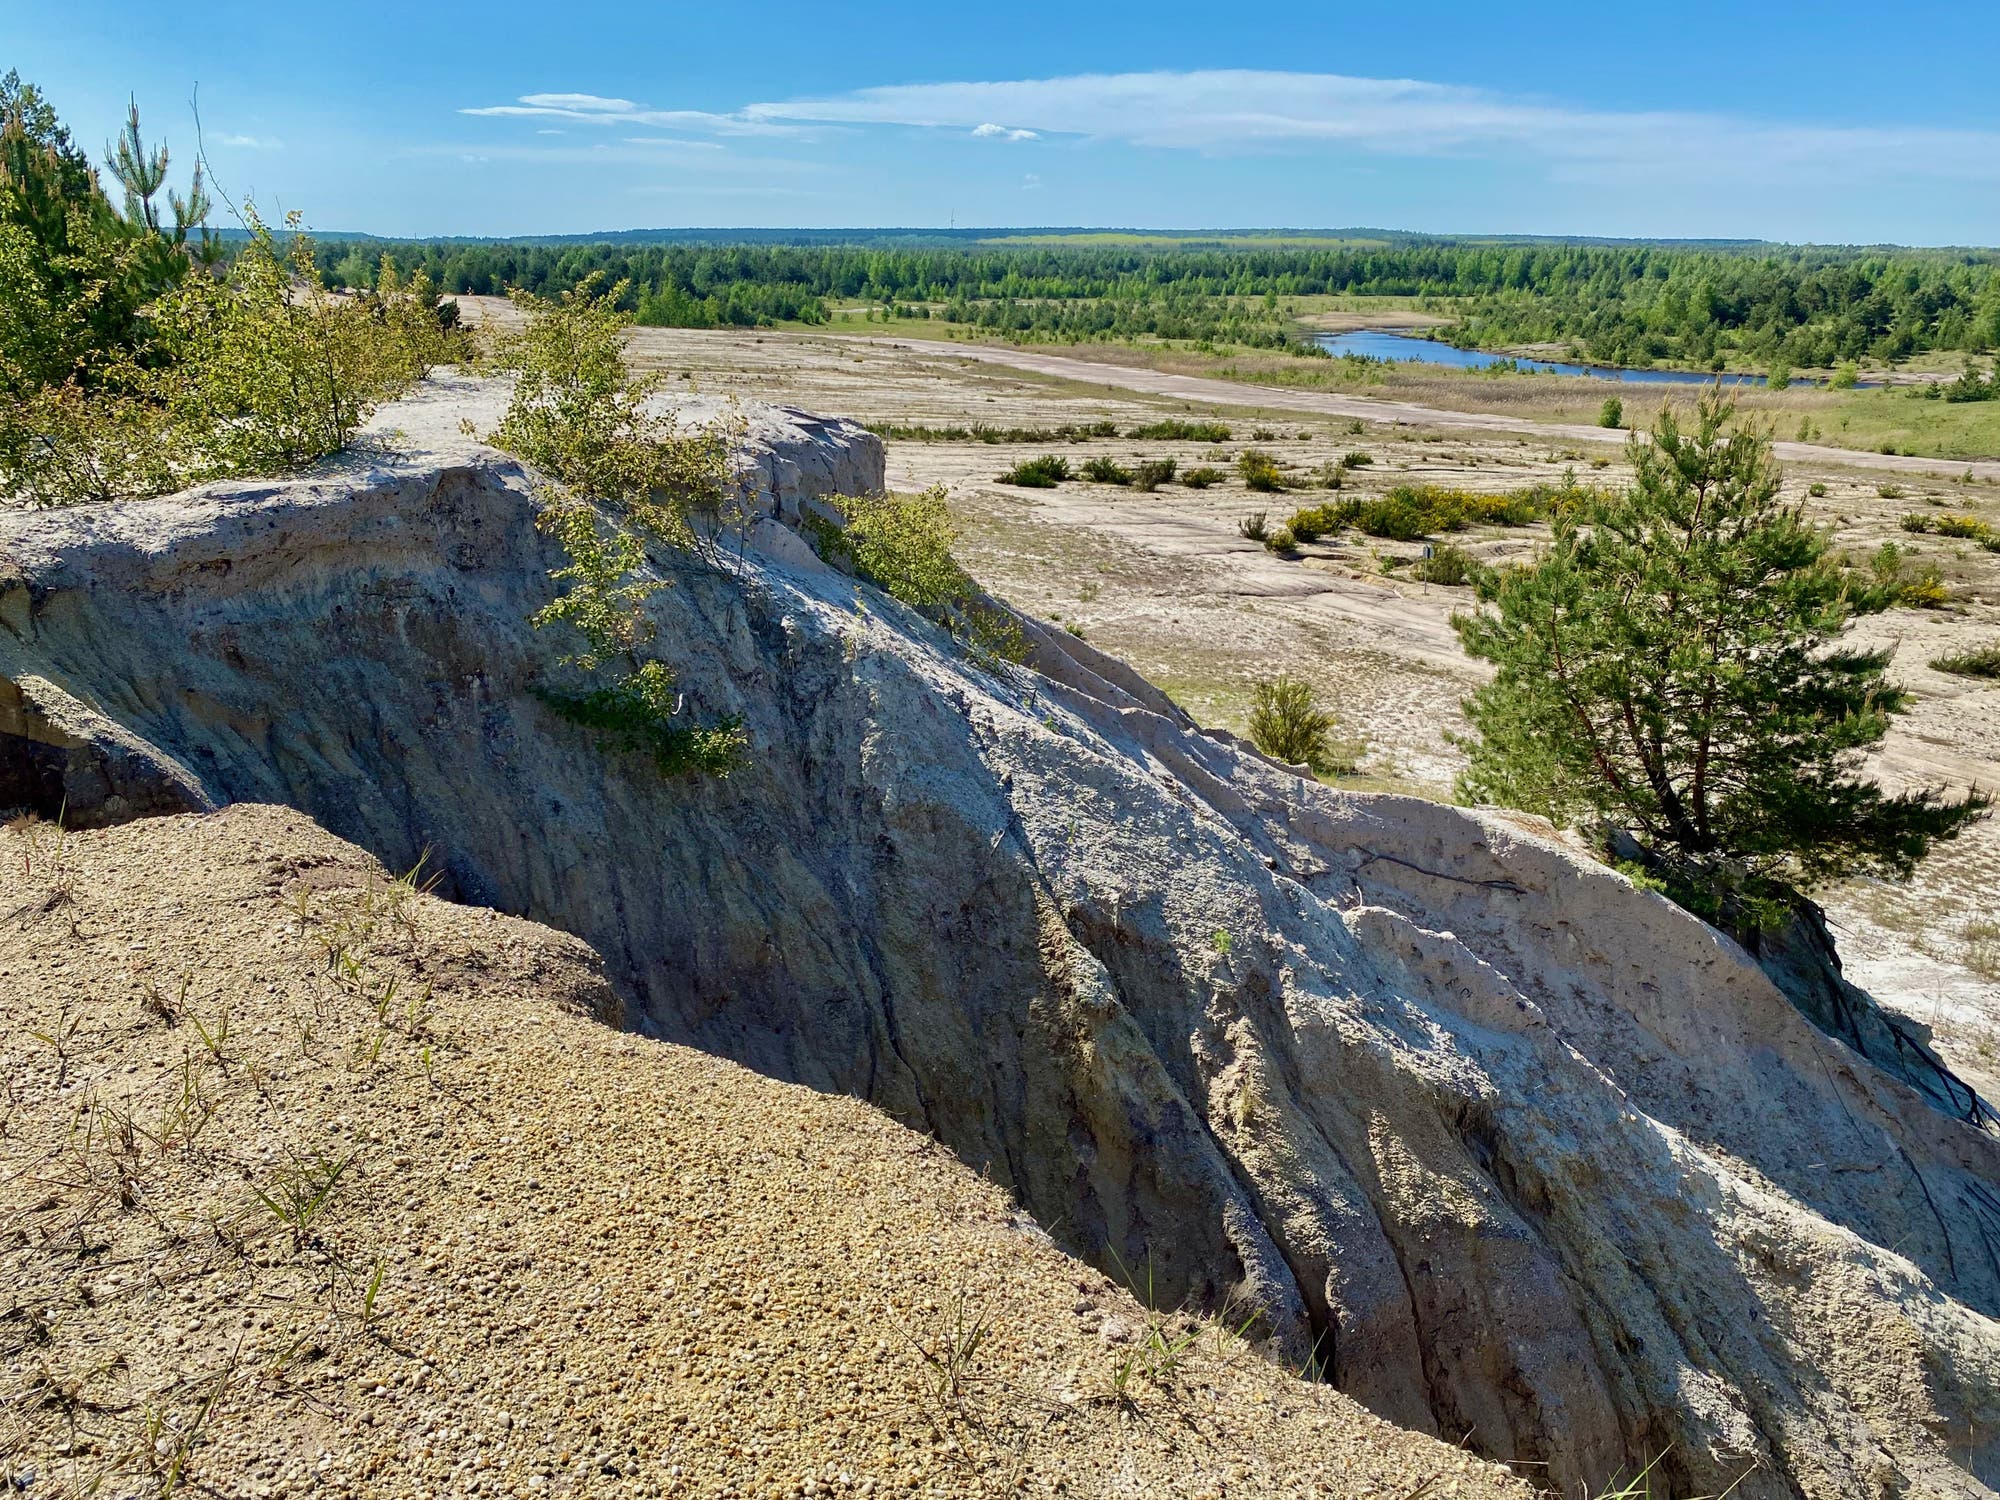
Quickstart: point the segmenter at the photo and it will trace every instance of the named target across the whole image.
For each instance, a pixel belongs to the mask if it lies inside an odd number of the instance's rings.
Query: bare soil
[[[245,806],[80,835],[22,820],[0,831],[0,1044],[8,1087],[0,1129],[0,1487],[36,1495],[1077,1495],[1522,1497],[1527,1486],[1445,1444],[1388,1426],[1331,1389],[1271,1365],[1236,1329],[1154,1308],[1064,1255],[993,1186],[867,1105],[774,1082],[703,1054],[614,1030],[616,1003],[581,943],[535,925],[434,900],[291,811]]]

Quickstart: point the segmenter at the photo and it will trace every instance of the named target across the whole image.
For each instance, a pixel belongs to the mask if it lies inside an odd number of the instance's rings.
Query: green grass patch
[[[1961,653],[1942,655],[1931,660],[1930,665],[1934,670],[1956,675],[2000,681],[2000,639]]]

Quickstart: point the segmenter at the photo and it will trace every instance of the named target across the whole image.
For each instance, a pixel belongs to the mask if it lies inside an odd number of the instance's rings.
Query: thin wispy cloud
[[[656,109],[624,99],[577,93],[537,93],[520,96],[514,103],[463,107],[457,113],[469,116],[501,118],[553,119],[603,127],[636,126],[729,136],[799,136],[811,133],[805,124],[694,110]]]
[[[1414,80],[1252,70],[1198,70],[871,87],[819,98],[749,104],[727,118],[765,124],[875,126],[1070,137],[1213,155],[1340,151],[1394,156],[1509,157],[1545,162],[1558,176],[1595,179],[1633,171],[1743,179],[1779,171],[1810,180],[1843,182],[1885,176],[1971,181],[2000,181],[2000,132],[1896,126],[1833,126],[1689,112],[1590,110],[1486,90]]]
[[[695,151],[718,152],[725,149],[721,144],[711,141],[694,140],[668,136],[627,136],[620,139],[626,144],[644,147],[654,151]]]
[[[282,150],[285,144],[276,138],[260,137],[244,134],[223,134],[215,137],[216,144],[225,147],[255,150]]]
[[[978,124],[971,132],[975,138],[999,140],[1009,142],[1022,142],[1035,140],[1039,138],[1038,132],[1029,129],[1013,128],[990,122]]]
[[[626,167],[650,171],[666,170],[702,174],[730,173],[761,180],[784,177],[822,169],[815,164],[788,158],[739,154],[711,142],[652,137],[635,137],[582,144],[573,141],[451,142],[405,145],[397,154],[410,157],[446,157],[469,163],[500,163],[601,168]]]

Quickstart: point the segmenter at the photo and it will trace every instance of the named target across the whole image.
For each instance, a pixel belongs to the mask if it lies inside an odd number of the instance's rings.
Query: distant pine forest
[[[1862,360],[1892,363],[1931,353],[1985,353],[2000,347],[2000,251],[1416,241],[1335,246],[1232,244],[949,244],[906,247],[860,244],[392,242],[370,239],[324,242],[317,253],[331,285],[370,286],[385,252],[407,273],[421,265],[448,294],[493,295],[516,287],[551,296],[595,272],[625,284],[625,307],[642,325],[690,327],[824,325],[837,309],[863,308],[880,320],[935,320],[1027,341],[1163,339],[1319,352],[1295,317],[1302,298],[1403,297],[1453,320],[1438,335],[1465,347],[1557,346],[1599,363],[1707,368],[1738,364],[1822,367]]]

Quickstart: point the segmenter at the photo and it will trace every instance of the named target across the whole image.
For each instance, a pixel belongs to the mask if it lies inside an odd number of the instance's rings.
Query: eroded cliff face
[[[880,486],[880,445],[857,428],[764,409],[749,414],[764,515],[710,560],[658,556],[657,639],[698,715],[741,714],[754,760],[728,781],[663,781],[641,759],[605,755],[533,697],[562,645],[525,623],[553,592],[528,477],[508,458],[449,434],[491,391],[445,386],[377,422],[395,443],[318,479],[218,487],[117,509],[0,518],[0,777],[10,797],[90,820],[248,800],[289,803],[398,867],[428,855],[456,894],[570,929],[602,952],[637,1025],[823,1090],[856,1093],[935,1134],[1010,1190],[1063,1242],[1103,1265],[1149,1268],[1162,1298],[1253,1299],[1282,1347],[1396,1422],[1459,1438],[1573,1494],[1660,1455],[1675,1492],[1766,1496],[1986,1495],[2000,1471],[2000,1149],[1808,1025],[1733,944],[1524,822],[1399,798],[1333,793],[1197,730],[1151,687],[1078,640],[1031,626],[1031,667],[985,671],[914,613],[823,565],[776,516],[814,494]]]

